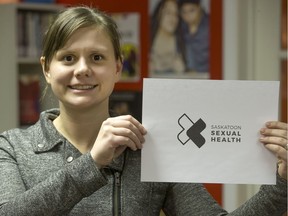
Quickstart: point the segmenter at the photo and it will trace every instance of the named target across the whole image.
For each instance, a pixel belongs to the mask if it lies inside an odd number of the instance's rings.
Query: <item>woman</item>
[[[175,75],[183,73],[184,69],[184,63],[182,58],[177,49],[177,37],[176,32],[178,28],[179,17],[178,10],[177,2],[174,0],[161,0],[157,6],[152,16],[151,23],[151,37],[150,60],[149,64],[150,68],[150,76],[156,76],[161,75],[162,77],[166,75],[167,76]]]
[[[120,76],[122,67],[122,60],[119,43],[119,38],[115,24],[109,17],[100,11],[86,7],[73,7],[65,10],[57,16],[45,35],[43,54],[41,61],[45,77],[59,101],[59,109],[48,110],[42,113],[39,122],[27,129],[14,129],[0,134],[0,215],[38,215],[99,215],[103,216],[110,215],[159,215],[161,208],[169,215],[223,215],[228,214],[212,198],[201,184],[147,183],[140,182],[140,154],[146,132],[145,128],[135,119],[131,116],[111,117],[108,110],[108,98]],[[286,152],[281,141],[287,142],[287,125],[279,122],[273,122],[262,130],[264,144],[273,152],[279,156],[283,161],[279,166],[276,186],[263,186],[259,193],[232,214],[237,215],[276,215],[282,213],[286,207],[287,196],[285,175],[285,169],[287,165],[287,155],[281,153]]]

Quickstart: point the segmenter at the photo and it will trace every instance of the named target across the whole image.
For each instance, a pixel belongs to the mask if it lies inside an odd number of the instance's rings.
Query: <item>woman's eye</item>
[[[69,62],[73,61],[74,57],[73,59],[73,56],[69,55],[67,57],[66,55],[63,59],[64,61]]]
[[[104,58],[100,55],[93,55],[93,60],[95,61],[99,61],[103,59]]]

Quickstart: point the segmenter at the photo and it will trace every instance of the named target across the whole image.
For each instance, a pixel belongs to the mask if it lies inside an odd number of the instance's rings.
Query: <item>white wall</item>
[[[259,80],[279,80],[280,64],[280,16],[281,0],[223,0],[223,75],[224,79]],[[260,185],[224,185],[223,194],[224,198],[223,202],[224,208],[230,212],[239,206],[258,191]]]

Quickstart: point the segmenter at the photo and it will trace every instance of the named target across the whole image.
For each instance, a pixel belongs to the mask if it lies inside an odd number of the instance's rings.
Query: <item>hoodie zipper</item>
[[[113,194],[113,215],[116,216],[120,216],[121,214],[121,206],[120,197],[121,181],[121,177],[120,173],[116,171],[115,173],[114,171],[114,177]]]

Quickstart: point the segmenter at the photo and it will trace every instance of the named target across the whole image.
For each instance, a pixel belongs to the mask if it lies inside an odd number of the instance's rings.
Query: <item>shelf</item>
[[[41,21],[41,26],[33,26],[38,24],[34,18],[41,20],[47,19],[51,20],[52,18],[50,14],[54,14],[64,8],[64,6],[56,4],[32,3],[16,3],[12,4],[0,4],[0,12],[1,16],[0,23],[1,34],[0,47],[0,73],[3,77],[0,81],[0,95],[1,101],[0,124],[0,132],[13,128],[20,127],[21,118],[19,117],[23,116],[23,110],[26,106],[27,113],[31,111],[31,104],[35,102],[39,105],[37,112],[53,107],[57,106],[57,102],[53,101],[53,97],[48,97],[44,100],[40,101],[42,91],[45,87],[46,83],[42,74],[42,70],[40,62],[40,58],[42,46],[42,33],[47,29],[49,21],[44,23]],[[32,78],[36,74],[39,78],[39,85],[32,88],[25,86],[27,81],[29,86]],[[26,80],[23,81],[23,76],[28,76]],[[19,102],[24,100],[24,104]],[[37,40],[37,44],[33,42]],[[29,106],[24,105],[29,103]],[[25,35],[23,40],[23,34]],[[28,46],[32,44],[32,47]]]

